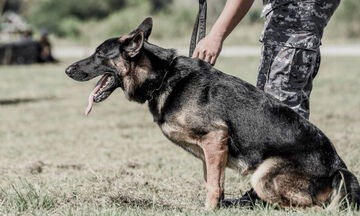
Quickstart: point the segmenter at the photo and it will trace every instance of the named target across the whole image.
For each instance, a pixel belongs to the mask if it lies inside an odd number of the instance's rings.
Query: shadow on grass
[[[48,97],[30,98],[18,98],[4,99],[0,99],[0,106],[7,106],[23,104],[28,103],[32,103],[44,101],[56,100],[58,98],[54,96],[50,96],[52,97]]]

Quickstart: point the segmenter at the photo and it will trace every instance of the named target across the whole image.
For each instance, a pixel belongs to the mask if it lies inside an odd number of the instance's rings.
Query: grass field
[[[90,117],[84,116],[88,95],[96,80],[86,83],[78,83],[65,76],[64,69],[74,58],[57,65],[45,65],[6,67],[0,67],[0,215],[236,215],[338,215],[339,212],[329,212],[325,210],[275,210],[269,206],[259,206],[253,210],[240,208],[220,209],[213,212],[204,210],[203,205],[205,198],[201,162],[167,140],[155,124],[146,106],[128,102],[120,90],[116,91],[105,102],[95,105]],[[312,113],[311,120],[327,134],[334,143],[339,153],[356,176],[360,177],[360,96],[360,63],[358,57],[323,57],[321,70],[315,82],[312,98]],[[259,59],[250,58],[223,58],[218,61],[217,68],[254,83]],[[242,177],[230,169],[226,171],[225,197],[236,197],[249,189],[249,176]],[[340,211],[342,215],[359,215],[349,210]]]

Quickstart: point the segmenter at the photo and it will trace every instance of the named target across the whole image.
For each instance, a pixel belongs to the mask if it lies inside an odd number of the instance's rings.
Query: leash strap
[[[192,57],[194,51],[197,43],[198,42],[203,38],[205,37],[206,33],[206,24],[207,8],[207,4],[206,0],[199,0],[199,9],[194,26],[192,33],[190,44],[189,53],[189,57]],[[198,32],[199,31],[198,39],[196,40]]]

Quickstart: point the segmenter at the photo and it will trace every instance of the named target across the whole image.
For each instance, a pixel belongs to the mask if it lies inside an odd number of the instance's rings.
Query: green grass
[[[116,91],[105,102],[95,105],[93,111],[89,117],[84,116],[88,95],[96,80],[85,83],[78,83],[65,76],[64,69],[73,59],[57,65],[44,65],[5,67],[0,68],[0,215],[338,215],[338,212],[328,212],[324,210],[275,210],[269,206],[260,206],[252,210],[239,208],[221,209],[214,212],[204,210],[203,205],[205,198],[201,162],[167,140],[152,120],[146,106],[127,101],[120,90]],[[323,57],[321,69],[314,85],[311,107],[312,111],[311,120],[329,136],[336,146],[339,153],[356,176],[360,177],[360,163],[358,159],[360,154],[360,78],[360,74],[358,57]],[[257,75],[258,58],[237,58],[220,58],[217,67],[225,72],[232,74],[254,83]],[[249,188],[249,176],[242,177],[232,170],[226,170],[225,197],[237,197]],[[357,215],[358,213],[347,210],[340,212],[345,215]]]

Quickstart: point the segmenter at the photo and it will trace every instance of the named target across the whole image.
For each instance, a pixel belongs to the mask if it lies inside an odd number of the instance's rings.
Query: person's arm
[[[199,42],[196,47],[193,54],[192,58],[199,58],[213,65],[214,65],[219,54],[222,48],[222,43],[246,14],[250,8],[254,1],[255,0],[227,0],[224,8],[221,14],[213,26],[208,35]]]

